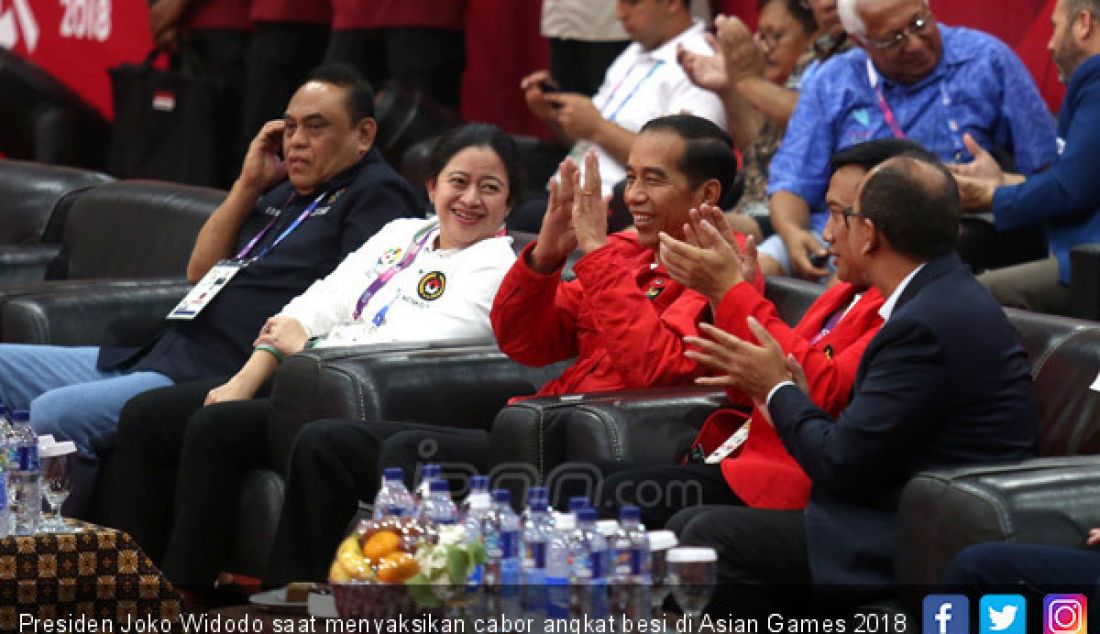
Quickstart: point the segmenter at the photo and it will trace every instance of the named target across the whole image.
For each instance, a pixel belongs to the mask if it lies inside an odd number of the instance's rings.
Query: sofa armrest
[[[271,396],[275,409],[269,427],[269,447],[275,464],[284,465],[294,438],[301,426],[313,420],[336,417],[367,421],[380,420],[431,423],[456,427],[488,429],[495,415],[511,397],[531,394],[547,381],[561,373],[562,363],[536,369],[513,362],[493,345],[458,345],[454,341],[396,350],[389,346],[358,347],[311,350],[291,356],[281,366],[275,377]]]
[[[66,345],[139,346],[149,342],[164,326],[164,318],[186,293],[189,287],[185,282],[177,280],[133,280],[109,282],[87,282],[83,285],[67,282],[59,290],[17,295],[0,305],[0,341],[9,342]]]
[[[939,582],[948,565],[964,547],[982,542],[1005,541],[1080,547],[1089,528],[1100,526],[1100,456],[1073,456],[1035,459],[1007,465],[974,467],[926,472],[916,475],[903,490],[898,511],[896,551],[896,576],[900,585],[908,587],[928,586]]]
[[[32,245],[0,245],[0,283],[5,285],[15,283],[32,282],[45,280],[51,263],[56,259],[60,251],[60,244],[34,244]]]
[[[490,442],[490,462],[494,464],[523,463],[534,465],[540,480],[563,463],[607,460],[630,463],[674,464],[685,454],[706,417],[725,402],[725,394],[713,388],[677,387],[576,394],[526,400],[509,406],[498,414],[493,424]]]
[[[1093,320],[1100,320],[1100,244],[1085,244],[1072,247],[1070,254],[1071,277],[1070,282],[1070,315],[1079,318]]]

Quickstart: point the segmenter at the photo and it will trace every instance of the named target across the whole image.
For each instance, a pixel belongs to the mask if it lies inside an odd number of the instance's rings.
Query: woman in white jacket
[[[206,404],[251,398],[274,373],[281,359],[306,348],[414,341],[450,341],[493,338],[488,314],[498,286],[515,259],[508,237],[501,236],[501,228],[519,191],[515,147],[508,135],[488,124],[471,124],[444,135],[432,153],[427,187],[436,215],[428,220],[400,219],[391,222],[350,255],[328,277],[318,281],[266,322],[254,344],[255,352],[236,375],[208,393]]]

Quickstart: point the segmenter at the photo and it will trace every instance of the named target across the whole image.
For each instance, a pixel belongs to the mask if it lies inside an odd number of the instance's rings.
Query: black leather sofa
[[[69,210],[80,194],[94,187],[112,181],[111,177],[94,171],[9,159],[0,159],[0,255],[0,284],[5,284],[41,280],[46,266],[59,252],[62,229]]]
[[[1006,309],[1030,358],[1040,412],[1041,458],[1016,464],[921,473],[908,484],[901,501],[897,556],[898,583],[914,589],[938,582],[947,564],[964,546],[985,541],[1019,541],[1081,546],[1088,528],[1100,525],[1100,392],[1092,388],[1100,372],[1100,323]],[[490,462],[508,460],[534,463],[542,477],[560,465],[597,459],[658,464],[673,464],[688,446],[705,417],[721,402],[721,394],[690,389],[649,393],[623,392],[533,400],[511,406],[499,415],[492,430]],[[793,324],[822,288],[786,278],[768,279],[767,295],[775,301],[784,320]],[[553,425],[543,423],[546,409],[565,407],[570,412]]]
[[[132,345],[143,342],[160,327],[163,317],[188,289],[184,275],[196,234],[227,194],[222,191],[154,181],[114,181],[83,191],[73,199],[62,222],[58,245],[49,261],[28,262],[22,277],[36,280],[0,285],[0,340],[7,342],[100,345]]]

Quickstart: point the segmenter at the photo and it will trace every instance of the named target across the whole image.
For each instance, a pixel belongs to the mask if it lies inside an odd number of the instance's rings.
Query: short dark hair
[[[813,14],[808,5],[804,3],[804,0],[758,0],[757,7],[758,11],[763,9],[766,5],[776,2],[783,4],[787,12],[798,21],[804,33],[808,35],[814,33],[818,30],[818,26]]]
[[[906,154],[921,157],[930,162],[938,162],[938,158],[914,140],[887,137],[864,142],[850,146],[838,151],[831,156],[830,161],[831,169],[835,171],[847,166],[858,166],[868,171],[889,159]]]
[[[894,250],[903,255],[923,260],[927,260],[955,249],[958,237],[961,206],[957,184],[950,172],[937,160],[928,160],[925,156],[907,153],[892,159],[872,173],[864,185],[860,198],[860,215],[873,221]]]
[[[661,117],[649,121],[641,128],[640,133],[657,132],[667,132],[677,135],[685,141],[685,149],[677,167],[688,177],[690,185],[694,188],[711,179],[715,179],[720,183],[721,191],[719,198],[720,206],[728,206],[728,201],[724,201],[725,194],[732,191],[737,172],[732,139],[727,133],[714,123],[706,119],[692,115],[680,114]]]
[[[362,119],[374,116],[374,91],[369,82],[362,76],[358,70],[347,64],[335,63],[322,65],[313,69],[307,78],[307,82],[312,81],[327,83],[345,89],[347,109],[352,125],[358,124]]]
[[[462,150],[473,147],[483,147],[492,150],[504,165],[508,182],[508,204],[513,207],[518,201],[524,190],[524,178],[523,165],[518,147],[513,138],[496,126],[484,123],[471,123],[452,129],[439,138],[432,150],[429,159],[430,178],[436,181],[449,161]]]

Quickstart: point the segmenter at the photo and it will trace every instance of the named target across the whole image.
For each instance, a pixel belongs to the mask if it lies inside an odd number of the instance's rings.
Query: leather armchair
[[[75,198],[60,230],[60,248],[44,275],[40,269],[37,281],[0,285],[0,308],[17,299],[24,300],[0,311],[0,340],[8,342],[83,344],[135,341],[161,327],[164,315],[187,290],[183,276],[197,232],[226,196],[224,191],[151,181],[115,181],[88,189]],[[79,318],[89,319],[82,336]]]
[[[73,346],[82,345],[137,347],[150,341],[164,326],[164,318],[186,293],[189,287],[186,283],[169,280],[129,280],[99,283],[83,281],[73,284],[59,281],[51,291],[20,295],[0,304],[0,341]]]

